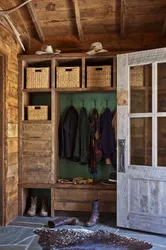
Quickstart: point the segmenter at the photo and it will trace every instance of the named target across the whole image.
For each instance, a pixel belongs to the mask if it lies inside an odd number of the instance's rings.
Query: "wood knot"
[[[55,4],[51,2],[47,4],[46,9],[48,11],[55,11],[56,7],[56,4]]]

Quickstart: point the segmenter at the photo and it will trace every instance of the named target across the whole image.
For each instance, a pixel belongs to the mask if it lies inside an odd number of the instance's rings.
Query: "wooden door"
[[[122,227],[157,233],[166,234],[166,48],[152,50],[120,55],[117,56],[117,96],[118,142],[117,197],[117,225]]]

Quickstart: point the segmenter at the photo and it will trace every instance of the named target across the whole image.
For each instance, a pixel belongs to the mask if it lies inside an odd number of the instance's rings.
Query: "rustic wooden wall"
[[[18,180],[18,99],[17,95],[18,91],[18,79],[17,81],[18,73],[18,69],[17,56],[20,51],[20,48],[13,36],[9,31],[2,26],[0,26],[0,51],[4,56],[5,60],[4,81],[4,138],[5,136],[4,145],[4,205],[4,224],[8,223],[12,218],[18,214],[18,192],[17,188]]]

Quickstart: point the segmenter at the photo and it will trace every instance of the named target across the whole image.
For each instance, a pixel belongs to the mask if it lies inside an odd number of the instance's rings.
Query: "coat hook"
[[[106,107],[108,107],[108,99],[105,99],[106,103]]]
[[[84,108],[84,99],[82,99],[82,104]]]
[[[93,99],[94,103],[94,107],[96,108],[96,101],[97,100]]]

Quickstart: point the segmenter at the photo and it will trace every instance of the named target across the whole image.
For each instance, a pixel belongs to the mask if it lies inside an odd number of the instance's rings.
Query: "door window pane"
[[[158,120],[158,166],[166,166],[166,117],[159,117]]]
[[[130,121],[130,130],[131,140],[130,144],[131,146],[130,150],[131,162],[132,165],[146,165],[151,166],[152,164],[152,118],[131,118]]]
[[[161,63],[159,64],[158,65],[158,112],[166,112],[166,63]]]
[[[152,66],[150,63],[149,65],[145,65],[139,66],[130,67],[130,100],[131,98],[130,107],[130,112],[133,113],[141,113],[152,112]]]

